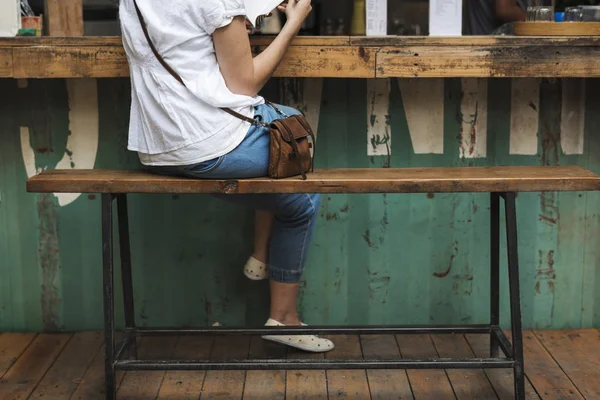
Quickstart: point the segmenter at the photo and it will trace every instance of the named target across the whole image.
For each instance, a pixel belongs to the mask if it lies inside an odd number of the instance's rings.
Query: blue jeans
[[[285,283],[296,283],[300,281],[320,204],[320,195],[314,194],[252,194],[248,195],[217,195],[216,197],[257,210],[273,212],[276,216],[270,240],[268,261],[270,278],[275,281]],[[267,175],[269,160],[269,133],[268,128],[252,125],[241,145],[229,153],[212,160],[193,165],[176,167],[152,167],[153,171],[161,174],[190,177],[200,179],[237,179],[263,177]],[[267,123],[284,118],[268,105],[260,105],[255,108],[255,118]],[[298,111],[292,108],[278,105],[279,110],[288,115],[298,115]]]

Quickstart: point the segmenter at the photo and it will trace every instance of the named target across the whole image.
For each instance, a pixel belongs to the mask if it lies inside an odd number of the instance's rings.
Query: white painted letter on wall
[[[406,79],[402,78],[398,79],[409,130],[415,154],[443,154],[444,148],[444,79],[431,78],[423,79]]]
[[[97,83],[95,79],[66,79],[69,107],[69,134],[64,155],[56,166],[44,166],[43,169],[49,168],[64,169],[90,169],[94,167],[98,149],[99,137],[99,125]],[[26,170],[29,178],[37,173],[36,168],[35,153],[31,146],[28,127],[21,127],[21,148]],[[56,195],[60,206],[68,205],[78,198],[81,194],[67,194],[61,193]]]
[[[529,155],[536,155],[538,151],[539,109],[540,99],[540,79],[520,78],[511,80],[511,105],[510,128],[510,154]]]

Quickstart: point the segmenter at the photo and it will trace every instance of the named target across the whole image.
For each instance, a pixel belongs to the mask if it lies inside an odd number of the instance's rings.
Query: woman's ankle
[[[258,261],[263,262],[261,263],[267,264],[268,262],[268,253],[267,251],[263,252],[254,251],[252,254],[252,257]]]
[[[270,315],[270,319],[274,320],[284,325],[289,326],[299,326],[302,324],[297,314],[295,313],[273,313]]]

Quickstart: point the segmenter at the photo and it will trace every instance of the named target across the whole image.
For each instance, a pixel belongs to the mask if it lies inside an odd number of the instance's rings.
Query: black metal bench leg
[[[507,248],[510,296],[511,322],[512,333],[513,353],[515,362],[514,367],[514,376],[515,398],[525,400],[525,385],[524,368],[522,327],[520,301],[519,269],[518,260],[517,226],[515,198],[515,193],[510,192],[505,194],[506,231],[507,235]]]
[[[121,267],[125,324],[127,331],[126,335],[131,333],[129,349],[129,357],[137,359],[137,348],[136,337],[134,331],[136,326],[135,321],[135,317],[133,291],[133,286],[131,262],[130,237],[128,215],[127,194],[120,194],[117,198],[117,205]]]
[[[491,193],[490,198],[490,235],[491,241],[490,246],[491,250],[490,255],[490,318],[490,325],[494,328],[499,327],[499,291],[500,293],[499,280],[500,242],[499,234],[500,230],[499,224],[500,196],[498,193]],[[499,344],[496,335],[492,333],[490,335],[490,357],[494,358],[499,356]]]
[[[105,395],[107,400],[114,400],[116,397],[116,387],[115,368],[114,364],[115,358],[115,345],[114,338],[115,334],[114,325],[114,282],[113,259],[112,226],[112,210],[113,194],[102,194],[102,244],[103,266],[103,299],[104,319],[105,341]]]

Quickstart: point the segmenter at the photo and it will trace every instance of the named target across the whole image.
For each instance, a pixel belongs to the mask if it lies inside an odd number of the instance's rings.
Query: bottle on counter
[[[354,36],[364,36],[366,33],[366,4],[365,0],[354,0],[353,14],[350,34]]]

